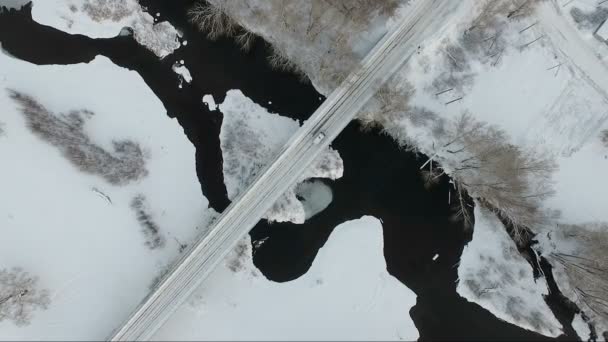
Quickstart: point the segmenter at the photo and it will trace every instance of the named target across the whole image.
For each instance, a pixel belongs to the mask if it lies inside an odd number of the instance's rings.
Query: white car
[[[319,133],[316,137],[313,142],[314,145],[318,144],[325,138],[325,134],[323,133]]]

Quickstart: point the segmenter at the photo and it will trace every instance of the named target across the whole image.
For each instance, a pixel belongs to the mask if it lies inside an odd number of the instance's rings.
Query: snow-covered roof
[[[595,33],[597,37],[605,41],[606,42],[608,42],[608,20],[607,20],[603,22]]]

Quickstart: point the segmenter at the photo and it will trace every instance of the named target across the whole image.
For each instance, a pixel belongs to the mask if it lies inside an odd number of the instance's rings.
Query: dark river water
[[[356,123],[351,123],[332,144],[345,162],[344,177],[336,181],[325,181],[333,190],[334,198],[329,207],[302,225],[261,221],[250,233],[253,241],[266,239],[265,243],[254,251],[254,263],[269,279],[280,282],[296,279],[308,271],[320,247],[324,245],[334,228],[342,222],[370,214],[383,221],[384,250],[388,271],[418,295],[417,303],[410,312],[423,340],[549,340],[542,336],[501,321],[479,306],[468,302],[456,293],[457,268],[462,252],[472,233],[450,219],[452,213],[447,202],[450,186],[446,177],[432,190],[425,189],[417,171],[424,157],[400,149],[392,140],[376,131],[363,132]],[[196,167],[202,191],[214,209],[221,211],[229,204],[222,176],[222,158],[219,141],[221,115],[210,113],[201,100],[204,94],[212,94],[218,102],[222,102],[228,89],[239,89],[256,103],[262,104],[271,111],[293,118],[303,120],[310,116],[323,100],[310,84],[300,82],[296,76],[273,70],[265,63],[269,48],[259,39],[250,52],[243,52],[230,40],[209,41],[187,21],[186,10],[194,0],[141,0],[151,13],[161,12],[160,20],[168,20],[182,32],[188,44],[162,60],[126,36],[107,39],[92,39],[82,36],[67,34],[32,21],[30,8],[0,14],[0,40],[2,47],[15,57],[37,64],[71,64],[91,61],[97,55],[106,56],[117,65],[138,72],[164,105],[169,116],[177,118],[186,135],[196,148]],[[182,59],[193,76],[193,82],[178,89],[179,78],[170,67]],[[436,252],[441,256],[437,261],[431,261]]]

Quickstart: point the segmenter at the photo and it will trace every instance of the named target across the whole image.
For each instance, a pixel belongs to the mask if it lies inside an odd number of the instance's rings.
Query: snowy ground
[[[192,297],[188,303],[180,308],[176,313],[156,335],[154,340],[414,340],[418,338],[418,332],[409,316],[409,310],[416,302],[416,295],[387,272],[383,254],[382,227],[378,219],[367,216],[360,219],[343,223],[335,229],[326,244],[319,252],[310,270],[297,280],[285,283],[276,283],[269,281],[252,265],[250,245],[248,238],[243,241],[242,250],[234,252],[210,277]]]
[[[178,32],[169,22],[159,22],[150,14],[144,11],[136,0],[33,0],[32,18],[37,22],[73,34],[81,34],[93,38],[110,38],[124,33],[123,28],[130,28],[137,42],[146,47],[161,58],[165,57],[181,46]]]
[[[262,168],[271,161],[300,126],[298,122],[292,119],[271,113],[245,96],[241,91],[232,90],[227,93],[225,101],[218,106],[224,117],[220,137],[224,160],[223,166],[224,176],[229,198],[233,199],[252,182]],[[310,187],[306,190],[294,185],[270,210],[266,217],[271,220],[280,222],[289,221],[296,223],[303,223],[308,216],[306,212],[319,211],[318,206],[307,206],[307,210],[303,202],[297,199],[298,189],[305,190],[307,197],[316,196]],[[343,162],[337,151],[329,148],[327,152],[318,159],[302,177],[302,181],[311,178],[321,178],[336,179],[341,177],[343,173]],[[315,186],[321,199],[327,200],[327,190],[321,186]],[[325,207],[330,203],[324,203]]]
[[[9,321],[0,322],[0,340],[51,339],[100,340],[106,338],[148,292],[153,280],[167,263],[178,255],[179,243],[187,243],[205,227],[213,212],[207,209],[207,200],[202,196],[195,171],[194,150],[176,121],[168,118],[162,104],[145,84],[138,74],[118,67],[101,56],[90,63],[70,66],[35,66],[0,53],[0,104],[4,133],[0,138],[0,155],[4,161],[0,173],[0,186],[4,195],[0,197],[0,226],[3,232],[0,242],[0,268],[21,267],[40,278],[40,286],[51,291],[51,305],[47,311],[35,312],[30,326],[16,327]],[[62,154],[62,150],[31,132],[17,103],[9,97],[8,88],[22,92],[34,98],[56,118],[72,110],[86,109],[94,114],[84,121],[84,131],[92,143],[108,152],[113,151],[112,140],[130,139],[145,150],[147,175],[120,186],[110,184],[105,178],[93,172],[82,172]],[[140,225],[135,212],[131,207],[133,199],[141,195],[145,197],[142,208],[157,228],[165,246],[152,250],[146,246],[148,227]]]

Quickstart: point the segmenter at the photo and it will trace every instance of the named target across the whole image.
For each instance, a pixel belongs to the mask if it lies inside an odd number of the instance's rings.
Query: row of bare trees
[[[190,11],[191,20],[212,39],[222,36],[234,37],[238,43],[245,48],[250,47],[254,36],[249,30],[254,30],[272,45],[272,53],[269,59],[270,64],[274,67],[314,78],[326,89],[334,89],[358,63],[359,57],[353,53],[353,43],[367,31],[373,18],[380,16],[390,16],[400,4],[399,0],[374,1],[370,0],[340,0],[336,1],[322,0],[274,0],[263,2],[263,6],[253,1],[217,0],[199,1]]]

